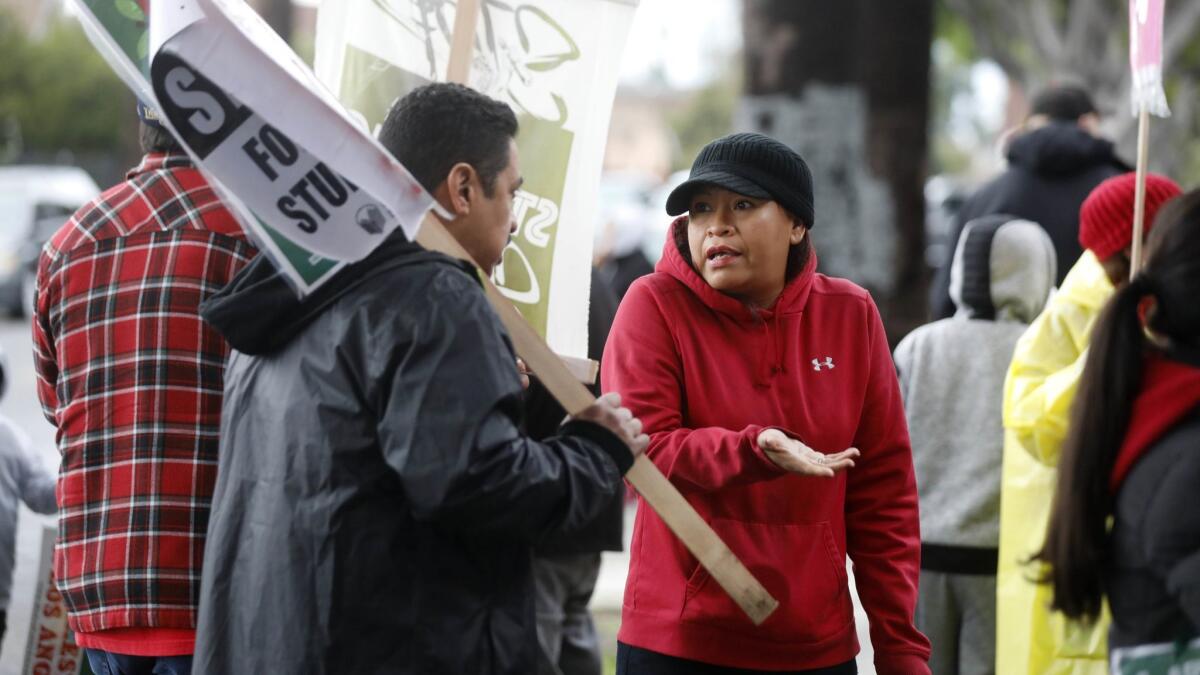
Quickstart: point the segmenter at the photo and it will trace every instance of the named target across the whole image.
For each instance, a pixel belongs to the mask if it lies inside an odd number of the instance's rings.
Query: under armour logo
[[[811,362],[815,371],[820,371],[824,369],[834,369],[835,367],[832,357],[826,356],[824,362],[822,362],[815,358],[812,359]]]

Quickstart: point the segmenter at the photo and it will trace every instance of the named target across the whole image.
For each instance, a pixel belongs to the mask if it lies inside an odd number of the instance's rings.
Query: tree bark
[[[933,1],[881,2],[874,0],[744,0],[746,89],[734,123],[737,128],[769,134],[799,151],[813,170],[816,212],[812,235],[824,273],[845,277],[869,288],[879,305],[892,342],[925,320],[924,211]]]

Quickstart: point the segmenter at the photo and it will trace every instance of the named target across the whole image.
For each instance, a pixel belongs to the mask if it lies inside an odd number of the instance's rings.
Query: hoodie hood
[[[756,385],[770,387],[775,376],[786,374],[786,336],[790,322],[798,321],[807,303],[816,273],[817,261],[814,251],[804,269],[787,283],[773,305],[766,309],[753,308],[711,287],[698,273],[676,245],[676,235],[688,224],[688,216],[682,216],[673,221],[669,229],[662,256],[656,266],[656,272],[668,275],[686,287],[708,308],[734,322],[747,334],[744,353],[753,355],[756,360]]]
[[[1072,122],[1054,122],[1021,135],[1012,140],[1006,152],[1006,157],[1011,164],[1022,166],[1037,174],[1051,176],[1065,176],[1080,173],[1098,165],[1113,165],[1128,171],[1132,169],[1115,155],[1114,144],[1110,141],[1093,136]]]
[[[401,230],[397,230],[361,261],[348,265],[310,294],[299,298],[286,278],[265,255],[259,256],[242,270],[228,285],[201,305],[201,316],[210,324],[239,352],[252,355],[270,354],[284,347],[329,306],[366,281],[388,270],[407,265],[432,262],[457,266],[473,274],[473,268],[466,263],[429,251],[405,239]]]
[[[951,268],[950,295],[957,308],[957,316],[971,319],[1013,321],[1029,324],[1042,312],[1057,276],[1056,254],[1050,236],[1036,223],[1004,215],[993,215],[974,219],[966,224],[956,249]]]

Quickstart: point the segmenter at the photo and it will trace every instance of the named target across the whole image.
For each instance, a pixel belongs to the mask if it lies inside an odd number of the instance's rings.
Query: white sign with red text
[[[74,637],[67,624],[67,610],[63,597],[54,583],[53,567],[55,528],[45,526],[42,533],[42,544],[33,614],[27,640],[25,660],[22,671],[23,675],[81,675],[91,672],[85,664],[86,660],[83,650],[75,644]]]
[[[1162,53],[1165,0],[1129,0],[1130,34],[1130,57],[1132,73],[1131,101],[1134,115],[1144,109],[1155,116],[1165,117],[1171,115],[1165,97],[1162,58]]]

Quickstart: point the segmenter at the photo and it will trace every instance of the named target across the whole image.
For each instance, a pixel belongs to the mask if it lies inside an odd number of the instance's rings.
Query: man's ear
[[[435,195],[445,208],[456,216],[469,215],[472,203],[477,196],[475,192],[479,189],[476,171],[470,164],[461,162],[451,167],[444,181]]]

